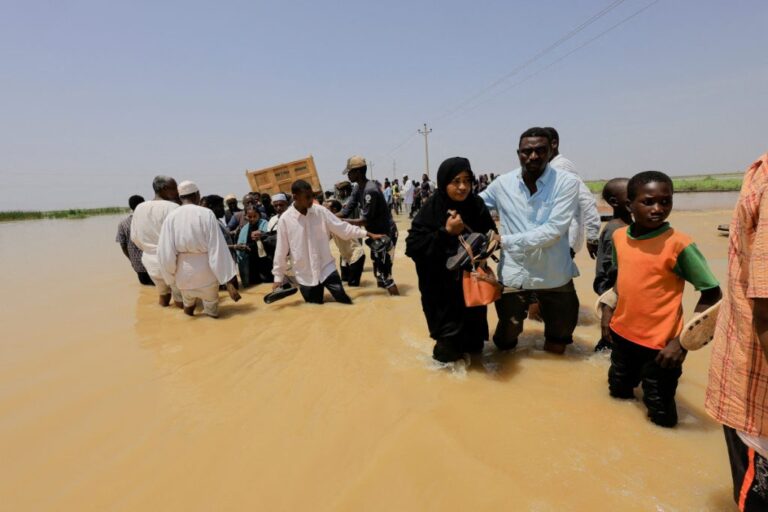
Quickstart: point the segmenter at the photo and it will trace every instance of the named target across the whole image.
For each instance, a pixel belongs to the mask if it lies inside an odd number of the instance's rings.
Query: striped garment
[[[746,170],[741,191],[730,226],[727,293],[720,310],[714,337],[705,403],[706,410],[718,422],[750,435],[768,437],[768,365],[753,326],[752,298],[768,298],[768,152]]]

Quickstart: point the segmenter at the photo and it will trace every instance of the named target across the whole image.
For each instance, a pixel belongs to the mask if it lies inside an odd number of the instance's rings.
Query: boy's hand
[[[681,367],[686,357],[687,351],[680,346],[679,337],[676,337],[668,343],[666,347],[662,349],[655,359],[656,363],[663,368],[677,368]]]
[[[602,312],[600,325],[601,329],[601,337],[612,345],[613,345],[613,341],[611,336],[610,325],[614,310],[605,304],[601,304],[601,312]]]

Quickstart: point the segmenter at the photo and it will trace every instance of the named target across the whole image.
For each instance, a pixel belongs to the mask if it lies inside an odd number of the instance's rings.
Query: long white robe
[[[131,224],[130,234],[132,242],[143,251],[142,262],[149,275],[155,278],[162,278],[157,255],[158,242],[163,222],[170,213],[180,206],[175,203],[164,200],[150,200],[139,204],[134,211]]]
[[[217,219],[211,210],[195,205],[183,205],[169,214],[162,226],[157,251],[161,271],[165,282],[175,283],[180,290],[188,290],[209,287],[215,283],[224,284],[236,276],[236,266],[228,248]]]

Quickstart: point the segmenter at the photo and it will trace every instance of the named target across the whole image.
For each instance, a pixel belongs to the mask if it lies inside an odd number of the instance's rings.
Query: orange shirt
[[[729,235],[727,292],[720,310],[714,336],[705,406],[708,413],[719,422],[747,434],[768,437],[768,366],[753,325],[752,298],[768,298],[768,152],[746,170],[740,195],[731,222]]]
[[[634,343],[657,350],[664,348],[668,342],[680,334],[683,326],[682,298],[685,281],[693,283],[697,290],[711,289],[719,285],[703,257],[689,236],[674,230],[667,223],[651,233],[636,237],[631,232],[633,226],[618,229],[613,233],[614,256],[618,269],[616,287],[618,301],[610,326],[618,335]]]

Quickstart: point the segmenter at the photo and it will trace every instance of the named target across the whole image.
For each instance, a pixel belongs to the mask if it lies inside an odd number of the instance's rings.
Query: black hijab
[[[467,171],[474,180],[474,175],[469,160],[462,157],[454,157],[446,160],[440,165],[437,175],[437,190],[421,207],[413,221],[407,242],[407,254],[414,256],[425,249],[424,245],[431,244],[430,235],[434,236],[444,226],[449,215],[448,210],[455,210],[460,214],[467,230],[483,233],[496,228],[482,199],[472,191],[464,201],[458,202],[451,199],[447,193],[447,188],[453,179],[463,171]]]

